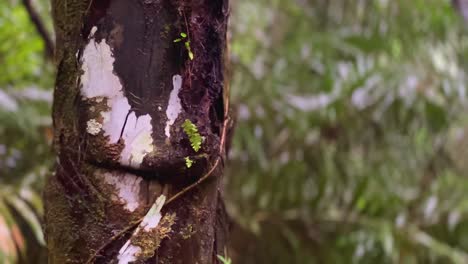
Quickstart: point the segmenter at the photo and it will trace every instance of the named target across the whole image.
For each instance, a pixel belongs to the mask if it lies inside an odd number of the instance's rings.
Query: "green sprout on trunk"
[[[191,168],[195,162],[196,161],[194,161],[189,157],[185,157],[185,161],[186,165],[187,168]]]
[[[186,119],[182,125],[182,127],[187,136],[188,136],[191,146],[196,153],[200,150],[203,139],[198,130],[195,124],[193,123],[188,119]]]
[[[192,148],[196,153],[200,150],[203,139],[198,130],[198,129],[195,124],[188,119],[186,119],[182,125],[182,127],[184,131],[188,137]],[[186,165],[187,168],[191,168],[195,162],[189,157],[185,157],[185,161]]]
[[[182,32],[181,34],[180,32],[180,37],[174,40],[174,44],[175,43],[181,42],[185,40],[185,48],[187,49],[190,60],[192,60],[194,59],[194,55],[191,48],[190,44],[190,40],[188,39],[188,35],[186,33]]]
[[[220,255],[217,255],[218,259],[224,264],[232,264],[232,260],[228,257],[224,257]]]

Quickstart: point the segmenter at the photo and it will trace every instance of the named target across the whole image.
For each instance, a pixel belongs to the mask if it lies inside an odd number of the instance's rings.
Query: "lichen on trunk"
[[[220,231],[222,201],[219,194],[223,163],[227,116],[224,83],[224,65],[228,0],[179,1],[117,0],[90,1],[52,1],[57,40],[56,54],[58,69],[53,110],[57,166],[55,174],[49,178],[44,192],[45,208],[45,230],[49,251],[50,263],[126,263],[133,261],[140,263],[217,263],[216,255],[224,251],[224,233]],[[190,137],[182,127],[188,119],[200,135],[200,148],[193,148]],[[184,35],[184,41],[174,41]]]

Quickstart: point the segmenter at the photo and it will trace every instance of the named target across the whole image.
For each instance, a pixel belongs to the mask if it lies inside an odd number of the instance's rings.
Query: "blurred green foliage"
[[[51,120],[50,116],[53,82],[53,66],[45,57],[43,52],[44,46],[20,1],[8,1],[0,1],[0,73],[0,130],[0,263],[30,263],[38,261],[44,256],[43,251],[44,240],[42,235],[40,219],[42,212],[42,205],[40,191],[44,177],[49,171],[53,159],[50,146],[51,136]],[[47,1],[34,1],[38,10],[47,18]]]
[[[467,26],[454,11],[448,0],[256,0],[233,0],[231,25],[232,99],[236,106],[237,126],[226,177],[227,206],[233,220],[232,247],[228,255],[237,263],[468,263],[468,181],[467,177],[468,131],[466,81],[468,49]],[[19,0],[0,1],[0,171],[0,259],[7,263],[24,262],[37,256],[35,249],[43,243],[39,221],[42,209],[40,194],[42,182],[52,163],[50,119],[51,92],[53,87],[53,65],[44,55],[44,45]],[[33,1],[50,30],[48,0]]]
[[[448,0],[404,0],[384,1],[362,0],[244,1],[234,2],[232,22],[233,99],[238,105],[238,120],[227,180],[229,212],[238,225],[233,236],[233,263],[468,263],[468,184],[463,150],[468,146],[466,108],[466,56],[468,51],[466,29]]]

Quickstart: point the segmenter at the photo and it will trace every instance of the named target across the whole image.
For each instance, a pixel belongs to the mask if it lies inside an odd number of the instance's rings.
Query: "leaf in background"
[[[6,198],[10,206],[20,214],[24,221],[26,221],[29,225],[29,226],[35,235],[35,236],[37,240],[40,245],[45,245],[44,236],[43,238],[42,228],[40,224],[39,220],[37,216],[25,202],[16,196],[10,196]]]
[[[10,213],[1,200],[0,201],[0,256],[2,261],[6,261],[6,263],[15,263],[17,259],[18,255],[17,249],[15,243],[15,239],[11,231],[13,228],[17,228],[12,217]],[[20,250],[24,250],[24,248],[20,248]],[[17,245],[21,247],[21,244]]]

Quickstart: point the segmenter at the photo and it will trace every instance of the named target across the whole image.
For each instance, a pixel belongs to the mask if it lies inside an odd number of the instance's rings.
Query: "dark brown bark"
[[[228,0],[175,1],[171,0],[52,0],[57,42],[58,69],[53,112],[55,136],[55,148],[58,156],[56,173],[49,178],[44,192],[45,210],[45,232],[49,250],[50,263],[118,263],[119,250],[128,242],[141,248],[135,263],[218,263],[216,256],[225,254],[226,218],[220,195],[227,119],[227,105],[224,84],[224,64],[228,6]],[[161,212],[162,218],[153,233],[136,237],[132,234],[158,198],[167,197]],[[203,138],[200,151],[191,147],[191,139],[181,127],[185,120],[191,120]],[[169,111],[174,90],[182,108],[170,124]],[[149,120],[150,139],[140,137],[143,120]],[[134,152],[138,147],[144,149],[141,161]],[[117,133],[115,124],[119,124],[118,139],[112,143],[112,133]],[[174,42],[182,33],[188,35],[181,42]],[[195,162],[192,167],[186,165],[187,157]],[[177,79],[182,81],[180,90],[176,90]],[[89,60],[103,67],[96,70]],[[151,147],[142,145],[142,139],[150,142]],[[104,87],[107,85],[121,87],[121,90]],[[130,151],[130,159],[124,159],[126,151]],[[106,57],[108,46],[113,56]],[[194,55],[193,61],[189,56],[189,49]],[[129,109],[121,107],[122,103],[129,105]]]

